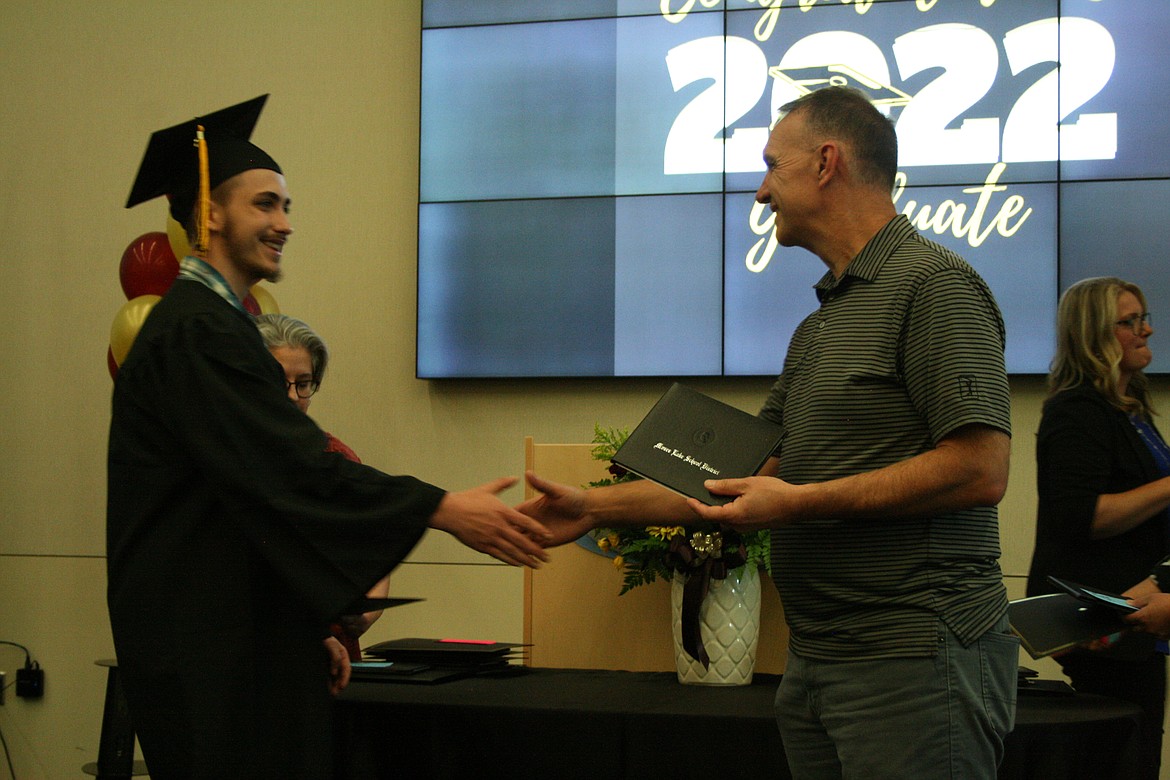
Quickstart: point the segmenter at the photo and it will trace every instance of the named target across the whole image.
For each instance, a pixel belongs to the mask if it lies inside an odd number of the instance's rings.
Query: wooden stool
[[[134,760],[135,735],[119,674],[117,662],[114,658],[95,661],[96,665],[107,667],[108,672],[98,757],[97,762],[84,765],[82,769],[86,774],[94,775],[100,780],[123,780],[130,777],[148,774],[145,762]]]

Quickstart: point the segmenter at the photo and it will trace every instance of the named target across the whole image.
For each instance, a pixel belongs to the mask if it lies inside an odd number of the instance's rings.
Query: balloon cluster
[[[148,232],[133,240],[123,252],[119,269],[119,277],[122,289],[128,300],[118,311],[111,325],[107,364],[112,379],[116,377],[118,369],[128,354],[135,338],[153,307],[169,289],[179,272],[178,258],[191,253],[184,228],[168,214],[166,232]],[[251,288],[242,305],[252,314],[277,313],[279,309],[274,298],[268,290],[258,284]]]

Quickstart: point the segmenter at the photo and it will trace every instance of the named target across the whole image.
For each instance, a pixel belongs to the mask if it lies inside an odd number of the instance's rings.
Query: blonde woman
[[[1146,298],[1138,286],[1112,276],[1081,280],[1066,290],[1058,306],[1057,349],[1048,379],[1049,394],[1044,406],[1037,439],[1038,512],[1035,549],[1029,576],[1028,595],[1054,592],[1046,577],[1052,575],[1121,593],[1146,577],[1152,568],[1170,553],[1168,513],[1170,505],[1170,450],[1155,426],[1144,369],[1153,358],[1147,342],[1153,333]],[[1165,656],[1157,651],[1153,635],[1132,631],[1106,649],[1077,649],[1057,659],[1077,690],[1129,699],[1143,708],[1146,777],[1157,778],[1161,749],[1165,681]]]

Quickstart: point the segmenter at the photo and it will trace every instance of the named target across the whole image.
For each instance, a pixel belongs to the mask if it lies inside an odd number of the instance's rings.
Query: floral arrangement
[[[670,580],[676,571],[689,575],[701,572],[706,576],[722,578],[731,570],[746,565],[770,568],[770,531],[762,530],[743,534],[721,529],[717,524],[694,522],[685,525],[611,528],[599,528],[591,533],[601,551],[614,555],[613,564],[624,572],[621,595],[638,586],[654,582],[659,579]],[[595,423],[592,456],[594,460],[609,461],[629,435],[628,429],[603,428]],[[618,466],[610,464],[610,477],[589,483],[588,487],[599,487],[639,479]]]

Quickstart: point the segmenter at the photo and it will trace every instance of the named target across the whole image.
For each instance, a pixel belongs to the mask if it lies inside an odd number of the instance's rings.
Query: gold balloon
[[[191,253],[188,239],[186,233],[181,224],[168,214],[167,219],[167,233],[168,241],[176,259],[180,260]]]
[[[110,348],[115,362],[119,367],[123,363],[141,327],[149,313],[161,297],[153,294],[145,294],[132,299],[122,306],[115,316],[110,330]]]
[[[260,309],[261,314],[280,313],[280,310],[274,298],[269,290],[258,283],[250,288],[250,293],[255,300]]]

